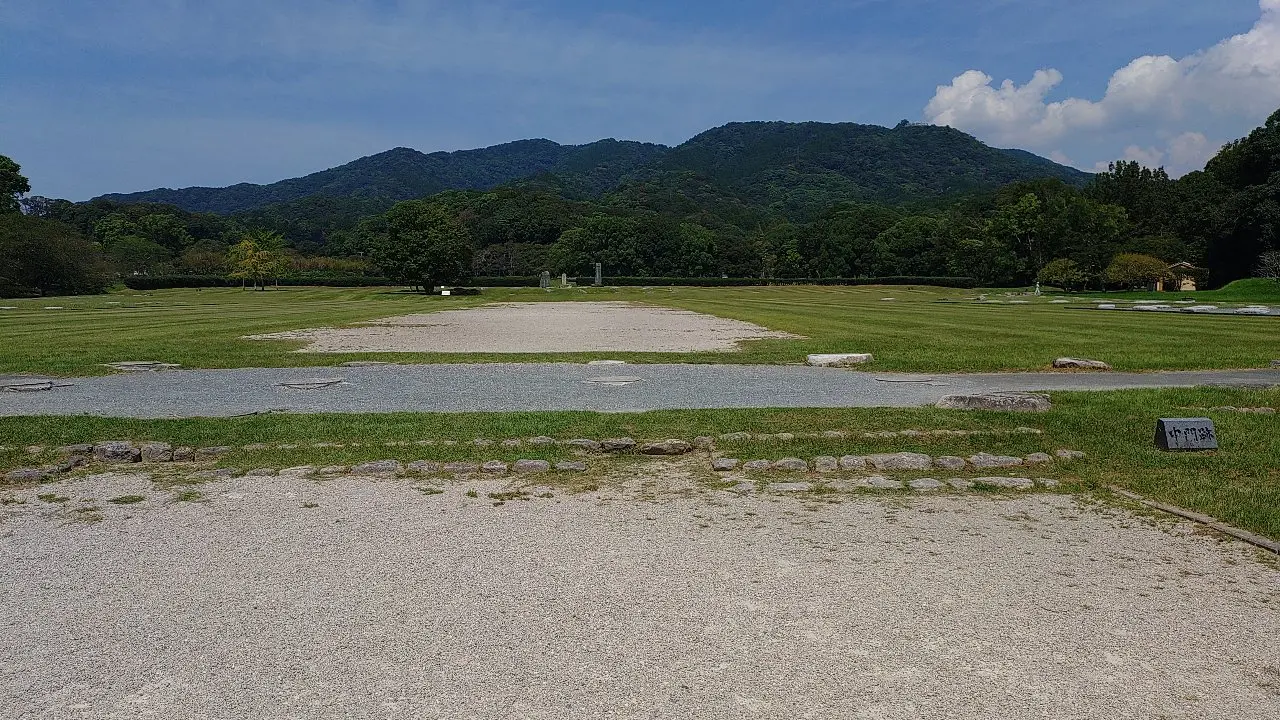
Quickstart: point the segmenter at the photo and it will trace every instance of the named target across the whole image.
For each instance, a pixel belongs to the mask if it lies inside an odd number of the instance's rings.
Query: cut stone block
[[[865,364],[873,361],[873,354],[848,353],[846,354],[813,354],[808,356],[807,361],[810,366],[821,367],[850,367]]]

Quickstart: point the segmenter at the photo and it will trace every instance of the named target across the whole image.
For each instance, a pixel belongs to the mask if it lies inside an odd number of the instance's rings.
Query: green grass
[[[18,310],[0,310],[0,373],[38,373],[67,376],[110,373],[103,363],[130,360],[156,360],[200,368],[332,366],[354,359],[422,363],[461,362],[581,362],[594,359],[623,359],[636,362],[799,364],[811,352],[871,352],[877,357],[872,369],[923,372],[1045,369],[1056,356],[1099,357],[1121,370],[1147,370],[1264,367],[1280,356],[1280,322],[1267,318],[1066,311],[1045,297],[1025,305],[981,305],[970,302],[972,291],[914,287],[803,287],[574,289],[566,290],[493,289],[478,297],[431,297],[384,289],[285,288],[261,293],[236,289],[174,290],[84,297],[2,301]],[[735,353],[657,353],[459,354],[299,354],[299,342],[245,340],[242,336],[324,326],[340,326],[402,314],[472,307],[492,301],[630,300],[734,318],[801,335],[805,339],[748,341]]]
[[[239,449],[221,459],[219,465],[243,468],[344,464],[376,459],[476,460],[530,458],[561,459],[571,454],[567,448],[477,448],[467,443],[477,437],[496,440],[545,434],[563,439],[627,436],[643,439],[713,435],[741,431],[757,433],[851,431],[855,437],[721,444],[722,453],[747,459],[908,451],[965,456],[980,451],[1021,455],[1065,448],[1086,451],[1087,461],[1025,471],[1095,489],[1114,484],[1162,501],[1199,511],[1272,538],[1280,538],[1280,443],[1276,442],[1277,416],[1206,411],[1214,406],[1280,407],[1280,389],[1258,390],[1203,388],[1054,394],[1055,410],[1045,414],[968,413],[933,409],[812,409],[673,411],[626,414],[584,412],[277,416],[220,419],[134,420],[81,417],[53,418],[0,418],[0,437],[9,445],[55,445],[118,438],[193,446],[336,442],[347,447],[250,451]],[[1218,426],[1222,450],[1203,454],[1163,453],[1154,448],[1153,435],[1157,417],[1211,416]],[[1043,434],[1016,433],[963,437],[863,438],[856,435],[866,431],[955,429],[1013,431],[1020,427],[1038,428]],[[15,448],[0,453],[0,468],[6,469],[49,459]],[[386,442],[409,443],[432,439],[434,446],[385,446]],[[447,438],[461,443],[451,446],[438,444]]]

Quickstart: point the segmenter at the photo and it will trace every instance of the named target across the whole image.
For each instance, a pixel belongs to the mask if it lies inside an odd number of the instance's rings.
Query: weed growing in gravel
[[[25,504],[26,501],[15,497],[5,497],[0,499],[0,506],[3,506],[19,504]]]
[[[420,487],[414,487],[413,489],[425,495],[431,496],[443,494],[445,490],[435,487],[424,486]]]
[[[64,503],[70,501],[69,497],[62,496],[52,493],[47,494],[42,494],[37,496],[37,498],[46,503]]]
[[[473,489],[466,492],[465,495],[470,498],[478,498],[478,494],[476,490]]]
[[[126,495],[110,499],[108,502],[119,505],[126,505],[139,503],[145,501],[146,497],[137,495]]]
[[[204,496],[200,491],[189,489],[184,489],[175,493],[175,500],[178,502],[196,502],[202,500]]]
[[[302,503],[301,507],[309,509],[318,508],[320,504],[312,502],[305,502],[307,503]]]

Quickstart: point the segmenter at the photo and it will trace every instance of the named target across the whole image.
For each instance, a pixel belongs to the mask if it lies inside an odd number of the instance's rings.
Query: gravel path
[[[259,340],[303,340],[309,343],[301,352],[326,353],[381,352],[503,353],[597,352],[617,351],[640,352],[662,352],[737,351],[741,340],[798,337],[789,333],[773,331],[751,323],[683,310],[621,302],[553,302],[545,303],[503,303],[468,309],[394,317],[351,328],[319,328],[252,336]]]
[[[200,487],[208,502],[176,503],[140,476],[99,476],[6,495],[27,503],[0,506],[0,700],[6,718],[694,718],[1274,718],[1280,713],[1280,571],[1244,546],[1195,534],[1183,525],[1162,531],[1125,513],[1053,494],[1001,499],[938,497],[820,503],[791,497],[738,497],[706,490],[687,498],[633,499],[625,488],[502,505],[464,496],[465,483],[429,497],[400,482],[348,479],[324,484],[286,478],[245,478]],[[138,505],[112,505],[104,500],[129,493],[148,496]],[[85,507],[101,507],[100,522],[76,521]],[[44,503],[34,495],[53,491],[70,500]]]
[[[931,404],[948,394],[1004,390],[1098,390],[1214,384],[1280,384],[1280,370],[1201,371],[1153,373],[1040,373],[921,375],[858,372],[797,366],[724,365],[638,365],[596,366],[561,364],[458,364],[454,365],[397,365],[351,368],[201,370],[125,374],[102,377],[59,380],[52,389],[40,392],[0,392],[0,416],[87,414],[124,417],[227,416],[275,410],[308,413],[502,411],[557,410],[638,411],[646,410],[775,407],[910,407]],[[335,381],[330,385],[303,390],[281,385],[319,380]]]

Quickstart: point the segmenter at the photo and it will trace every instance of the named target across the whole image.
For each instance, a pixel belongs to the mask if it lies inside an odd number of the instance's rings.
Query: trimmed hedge
[[[135,290],[151,290],[177,288],[233,287],[241,287],[241,281],[229,279],[223,276],[191,275],[171,275],[167,276],[141,276],[124,278],[123,282],[126,287]],[[282,286],[368,287],[398,285],[388,278],[324,273],[302,273],[291,277],[281,277],[277,283]],[[268,284],[277,284],[272,279]]]
[[[784,285],[821,285],[836,286],[881,285],[918,285],[970,289],[978,286],[974,278],[958,277],[895,276],[889,277],[839,278],[777,278],[773,279],[741,278],[603,277],[604,286],[670,286],[715,287]],[[150,290],[174,288],[239,287],[242,282],[221,276],[189,275],[172,275],[168,276],[134,277],[125,278],[123,282],[129,288],[135,290]],[[388,278],[326,273],[301,273],[293,276],[280,278],[279,285],[287,286],[369,287],[401,285]],[[515,276],[511,277],[475,277],[468,285],[474,287],[538,287],[541,279],[535,276]],[[578,277],[569,279],[580,286],[590,286],[594,281],[594,277]],[[559,277],[553,279],[553,286],[558,285]]]
[[[969,289],[977,287],[978,283],[974,278],[959,277],[905,276],[886,277],[838,278],[778,278],[770,279],[748,278],[678,278],[656,277],[605,277],[602,282],[606,286],[680,286],[713,287],[784,285],[817,285],[840,286],[879,285],[917,285]],[[591,285],[595,277],[582,277],[573,279],[578,285]]]
[[[540,276],[492,276],[490,277],[473,277],[469,284],[476,287],[539,287],[540,283]],[[558,281],[558,276],[552,280],[554,285]]]

